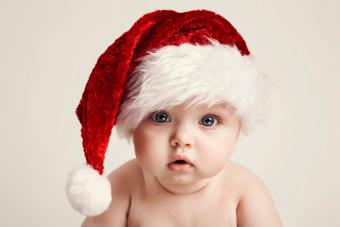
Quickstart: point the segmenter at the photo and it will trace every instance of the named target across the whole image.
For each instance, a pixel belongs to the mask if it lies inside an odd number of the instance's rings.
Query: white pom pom
[[[73,208],[81,213],[86,216],[93,216],[98,215],[104,212],[109,206],[111,202],[111,184],[107,178],[101,175],[95,170],[90,166],[86,164],[73,170],[69,173],[68,178],[66,184],[66,191],[67,197],[69,201]]]

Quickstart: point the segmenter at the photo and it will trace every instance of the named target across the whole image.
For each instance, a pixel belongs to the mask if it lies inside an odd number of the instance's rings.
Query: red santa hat
[[[126,32],[117,39],[99,58],[90,76],[79,104],[76,110],[77,116],[82,126],[81,133],[83,140],[83,146],[87,164],[73,170],[69,175],[67,182],[67,196],[73,208],[87,216],[97,215],[105,211],[111,203],[111,187],[107,178],[103,176],[103,168],[104,158],[114,124],[121,137],[129,138],[133,130],[148,113],[187,101],[191,104],[207,104],[226,103],[233,106],[241,120],[242,131],[246,134],[253,129],[255,124],[264,121],[264,115],[269,103],[268,93],[271,83],[257,68],[244,40],[232,25],[223,17],[213,12],[205,10],[195,10],[181,13],[170,10],[157,10],[143,16]]]

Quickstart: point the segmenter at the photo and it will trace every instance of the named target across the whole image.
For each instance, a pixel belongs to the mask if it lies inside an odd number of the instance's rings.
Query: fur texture
[[[70,172],[66,184],[66,191],[67,197],[69,201],[73,208],[86,216],[92,216],[100,214],[108,208],[111,202],[111,184],[107,178],[101,175],[95,170],[90,166],[86,164]]]
[[[140,122],[144,118],[151,112],[186,102],[190,105],[201,104],[212,105],[218,103],[228,103],[236,109],[236,114],[241,118],[242,126],[242,132],[248,134],[258,122],[264,122],[266,110],[269,104],[269,90],[271,83],[263,74],[259,72],[251,55],[242,56],[237,48],[229,45],[224,45],[210,38],[210,45],[204,45],[182,44],[178,46],[166,46],[141,58],[141,61],[129,78],[127,86],[127,94],[125,100],[121,106],[116,125],[119,136],[125,138],[130,138],[131,132]]]

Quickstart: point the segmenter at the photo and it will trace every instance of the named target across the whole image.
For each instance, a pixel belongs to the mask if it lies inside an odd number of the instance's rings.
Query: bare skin
[[[143,120],[133,133],[133,139],[136,155],[136,159],[131,160],[112,172],[108,177],[112,186],[112,202],[108,210],[98,216],[86,218],[81,227],[151,227],[155,226],[164,227],[205,227],[209,226],[220,227],[281,227],[282,225],[270,194],[262,182],[255,175],[245,168],[229,160],[239,135],[240,121],[227,109],[222,105],[216,105],[210,108],[203,106],[195,109],[179,106],[155,113],[150,117]],[[178,157],[186,158],[190,165],[186,164],[176,164],[174,168],[171,164]],[[179,165],[182,169],[178,170]]]
[[[225,227],[249,227],[256,226],[281,227],[282,225],[272,199],[269,193],[263,184],[253,173],[237,164],[230,162],[227,168],[216,182],[193,194],[181,196],[175,195],[165,190],[154,180],[148,186],[144,179],[143,172],[136,159],[134,159],[124,164],[109,175],[109,178],[112,184],[113,202],[107,211],[101,215],[93,217],[86,218],[81,227],[147,227],[151,226],[170,227],[204,227],[208,226]]]

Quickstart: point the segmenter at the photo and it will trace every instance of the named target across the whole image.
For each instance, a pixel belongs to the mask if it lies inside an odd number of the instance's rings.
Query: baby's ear
[[[232,151],[231,150],[231,155],[233,155],[236,151],[236,147],[235,145]]]
[[[238,127],[237,138],[236,136],[237,141],[236,142],[240,139],[239,138],[241,132],[242,126],[242,122],[240,118],[238,116]]]
[[[129,131],[129,135],[127,139],[127,141],[129,145],[133,144],[134,137],[134,133],[135,129],[130,129]]]

